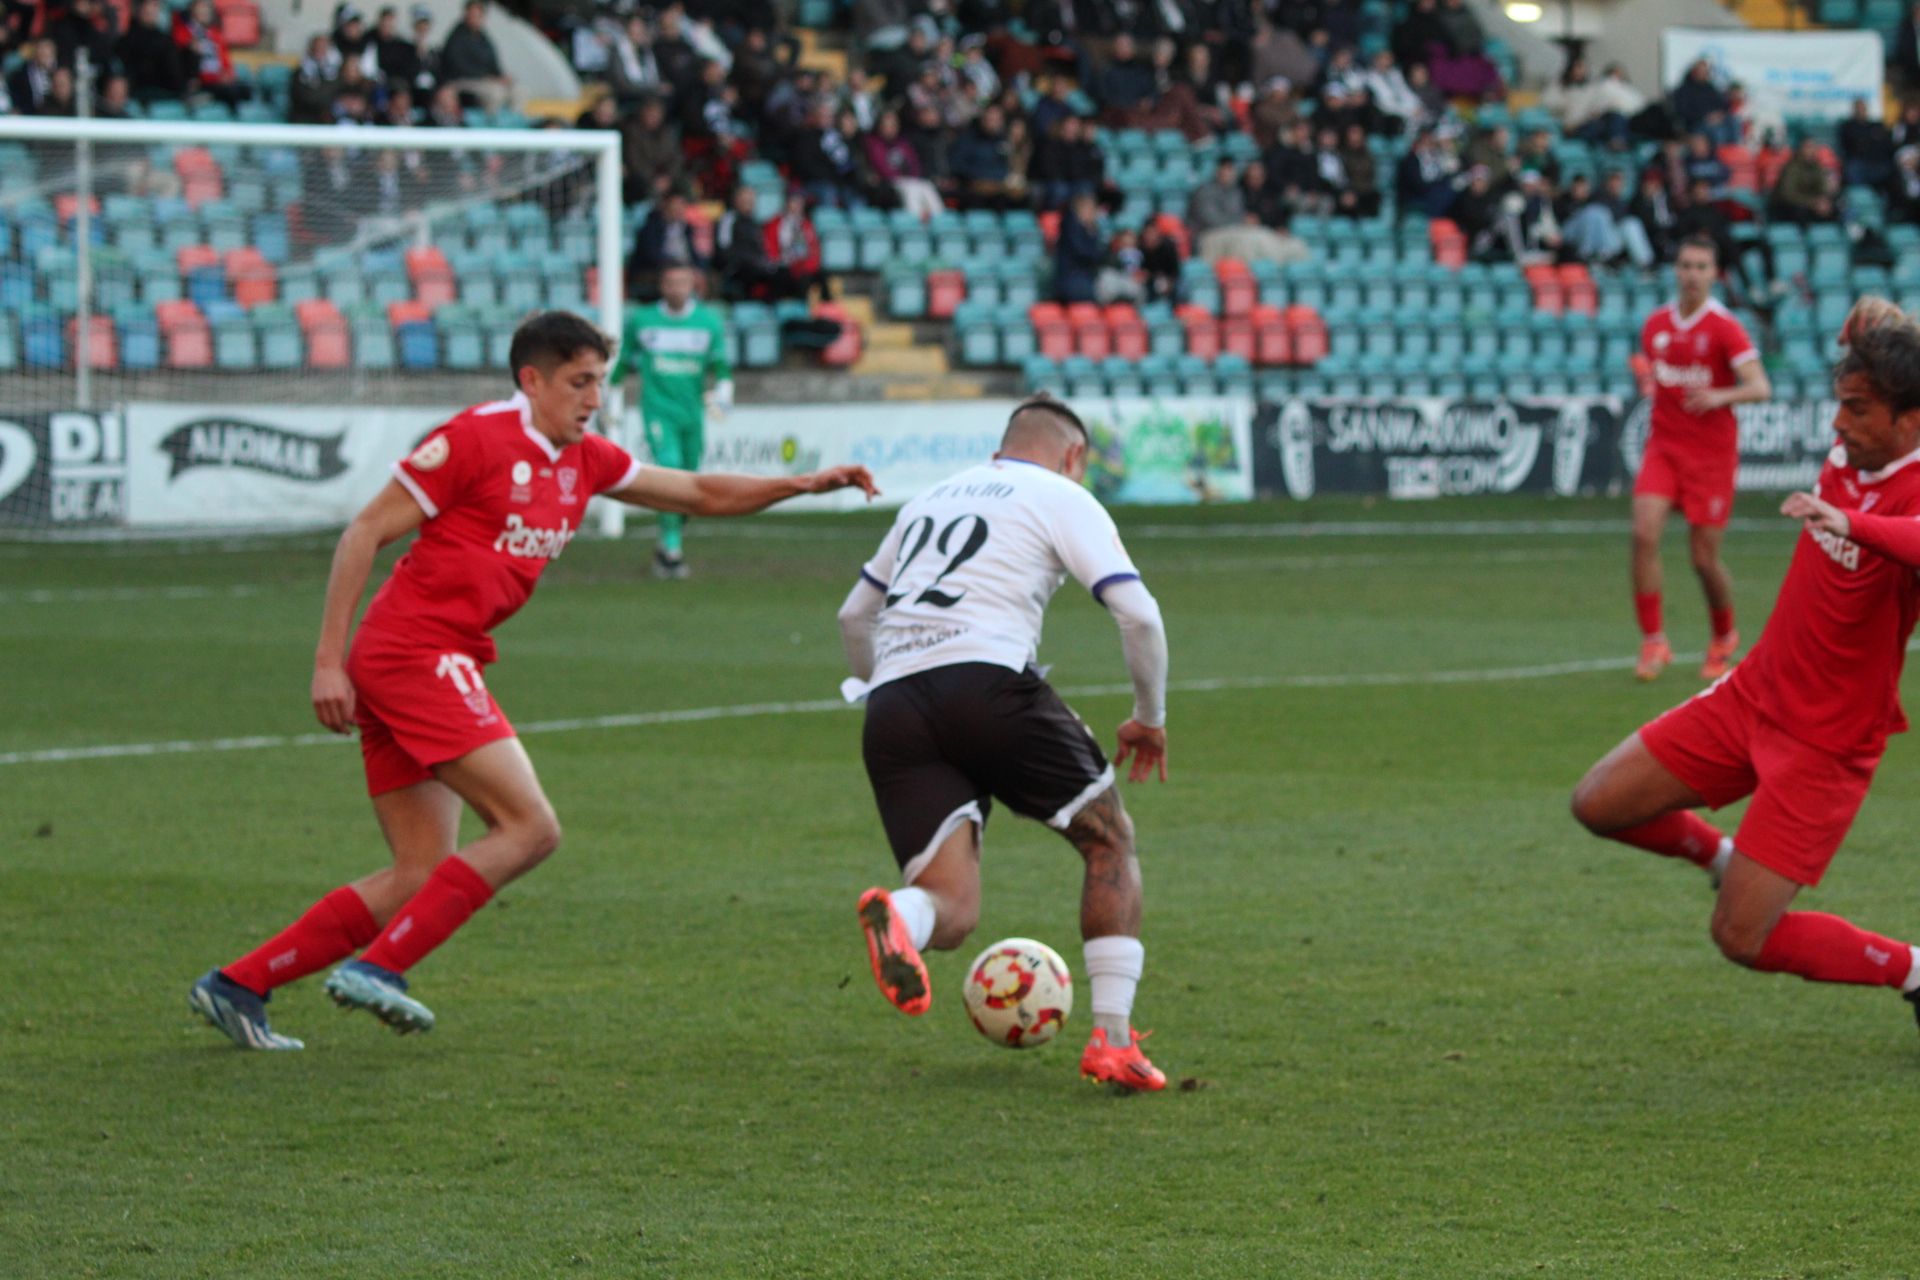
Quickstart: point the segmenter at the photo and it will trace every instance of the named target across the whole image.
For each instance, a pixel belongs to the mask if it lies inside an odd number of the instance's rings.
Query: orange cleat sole
[[[906,926],[893,910],[891,898],[886,890],[876,887],[868,890],[860,898],[857,910],[875,982],[888,1001],[910,1017],[924,1014],[931,1005],[931,990],[924,963],[908,935]]]

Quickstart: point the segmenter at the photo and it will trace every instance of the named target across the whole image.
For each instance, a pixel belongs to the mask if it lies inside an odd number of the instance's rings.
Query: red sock
[[[1702,866],[1707,865],[1715,855],[1723,837],[1720,831],[1691,811],[1681,809],[1639,825],[1610,833],[1605,837],[1663,856],[1680,858]]]
[[[359,893],[350,886],[342,886],[325,895],[294,923],[266,943],[221,970],[229,979],[260,995],[348,957],[374,939],[380,929]]]
[[[1734,611],[1732,607],[1710,609],[1710,620],[1713,638],[1718,640],[1731,635],[1735,629]]]
[[[1652,637],[1663,633],[1662,597],[1659,592],[1652,593],[1635,593],[1634,598],[1634,605],[1640,628],[1644,637]]]
[[[386,928],[361,957],[365,962],[402,974],[446,940],[494,895],[492,887],[456,854],[441,861],[418,892],[395,915]]]
[[[1813,912],[1791,912],[1783,915],[1767,938],[1753,967],[1761,971],[1792,973],[1810,981],[1901,987],[1909,975],[1913,957],[1909,945],[1862,929],[1835,915]]]

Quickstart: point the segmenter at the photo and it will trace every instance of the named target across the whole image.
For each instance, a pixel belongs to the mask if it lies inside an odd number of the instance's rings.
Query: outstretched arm
[[[1698,414],[1733,405],[1763,402],[1772,397],[1770,382],[1759,358],[1745,360],[1735,367],[1736,385],[1730,388],[1693,388],[1684,395],[1684,406],[1688,412]]]
[[[794,477],[765,478],[723,473],[702,474],[662,467],[644,467],[627,486],[604,495],[632,504],[662,511],[703,517],[736,516],[754,513],[792,497],[858,487],[871,499],[879,493],[868,470],[864,466],[844,465]]]
[[[1167,748],[1164,728],[1168,666],[1168,651],[1162,615],[1154,598],[1138,579],[1111,584],[1100,597],[1114,616],[1121,633],[1124,654],[1135,689],[1134,715],[1120,727],[1116,764],[1130,763],[1128,781],[1141,782],[1157,771],[1162,782],[1167,778]]]
[[[390,480],[346,528],[337,544],[327,584],[321,631],[316,651],[311,696],[317,719],[330,730],[343,734],[351,731],[356,696],[343,668],[353,621],[378,551],[421,525],[427,516],[417,500],[396,481]]]
[[[884,601],[884,592],[863,573],[839,610],[838,617],[844,647],[851,675],[864,682],[871,678],[875,666],[872,644],[873,632]]]
[[[1908,567],[1920,568],[1920,519],[1844,511],[1809,493],[1794,493],[1783,502],[1782,514],[1802,521],[1809,530],[1847,539]]]

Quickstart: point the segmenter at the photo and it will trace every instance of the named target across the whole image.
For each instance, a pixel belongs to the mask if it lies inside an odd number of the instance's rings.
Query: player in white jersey
[[[1081,484],[1090,443],[1086,428],[1065,404],[1040,396],[1016,408],[994,460],[955,475],[907,503],[838,615],[851,669],[848,696],[867,698],[863,755],[887,836],[907,888],[870,888],[859,900],[859,914],[877,984],[908,1015],[923,1014],[932,999],[920,950],[957,948],[974,928],[980,909],[980,841],[993,798],[1062,832],[1086,861],[1080,923],[1095,1026],[1080,1064],[1083,1076],[1138,1090],[1163,1089],[1166,1077],[1145,1058],[1129,1019],[1145,956],[1140,940],[1141,886],[1132,830],[1109,764],[1094,737],[1034,668],[1046,604],[1070,574],[1115,615],[1135,690],[1134,715],[1119,727],[1117,763],[1129,764],[1130,781],[1166,776],[1165,702],[1167,650],[1160,612],[1129,557],[1110,516]]]

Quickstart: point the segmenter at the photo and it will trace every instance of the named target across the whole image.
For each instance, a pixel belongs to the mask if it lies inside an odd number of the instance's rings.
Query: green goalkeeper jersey
[[[717,382],[730,380],[732,374],[724,352],[724,328],[717,313],[693,300],[684,312],[675,316],[662,302],[626,309],[618,356],[609,377],[613,386],[621,386],[630,371],[637,371],[641,379],[641,414],[646,421],[698,425],[704,418],[703,399],[709,375]]]

